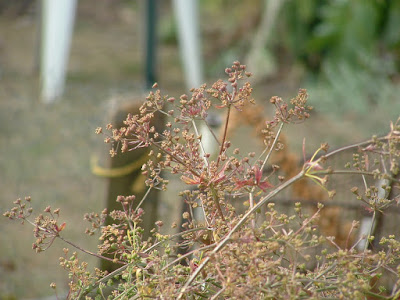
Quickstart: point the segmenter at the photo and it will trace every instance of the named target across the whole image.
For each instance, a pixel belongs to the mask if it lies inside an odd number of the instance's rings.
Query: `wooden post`
[[[110,159],[109,168],[103,168],[99,166],[94,166],[93,171],[97,176],[108,177],[106,197],[106,206],[109,212],[122,209],[121,204],[115,201],[119,195],[126,196],[135,195],[137,205],[145,194],[148,188],[145,184],[145,176],[141,174],[141,167],[148,159],[148,149],[139,149],[123,153],[119,153],[114,157]],[[141,205],[145,212],[142,218],[143,222],[139,225],[144,228],[144,239],[150,236],[150,230],[154,228],[157,220],[159,196],[157,190],[152,190]],[[123,123],[129,113],[133,114],[137,114],[143,101],[135,99],[128,103],[121,105],[115,114],[112,123],[114,128],[119,128],[125,125]],[[114,270],[119,266],[108,261],[101,260],[101,269],[110,271]],[[155,120],[153,125],[159,130],[163,125],[163,119],[161,115],[156,115]],[[112,219],[108,219],[106,225],[111,224]]]

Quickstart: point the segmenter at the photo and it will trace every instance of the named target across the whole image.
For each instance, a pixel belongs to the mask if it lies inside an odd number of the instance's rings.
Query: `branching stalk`
[[[185,165],[186,165],[184,161],[175,155],[163,148],[159,145],[157,143],[153,142],[152,145],[156,147],[163,152],[172,157],[175,161],[176,162],[184,166]],[[199,175],[195,170],[191,169],[189,171],[196,177],[200,177],[200,173]]]
[[[275,148],[276,144],[278,140],[284,125],[284,124],[282,121],[277,132],[274,140],[272,144],[266,157],[263,162],[262,167],[261,165],[261,169],[262,171],[268,161],[272,152]]]
[[[254,199],[253,194],[251,191],[249,194],[249,206],[251,210],[254,206]],[[255,228],[255,219],[252,219],[251,221],[251,225],[254,230]]]
[[[203,120],[209,130],[217,144],[220,145],[221,145],[220,142],[217,137],[210,125],[207,121],[208,120],[203,119],[205,120]]]
[[[362,146],[367,145],[376,141],[372,139],[369,140],[365,141],[342,147],[341,147],[326,154],[324,156],[327,158],[336,154],[344,151]],[[389,138],[386,135],[385,137],[381,137],[376,139],[377,141],[386,140]]]
[[[215,205],[222,220],[225,221],[225,217],[224,217],[222,209],[220,204],[219,201],[218,195],[214,187],[212,186],[210,187],[212,194],[212,195]]]
[[[220,159],[222,154],[225,149],[225,143],[227,135],[229,120],[230,119],[231,105],[228,105],[227,110],[227,114],[224,129],[222,141],[220,147],[220,151],[217,160],[217,166],[219,166]]]
[[[199,251],[203,251],[211,248],[215,246],[215,243],[209,245],[207,245],[203,247],[195,249],[184,254],[180,256],[176,259],[169,263],[161,269],[163,270],[167,269],[183,259],[190,256],[194,253]]]
[[[206,157],[205,156],[206,153],[204,148],[202,140],[199,141],[200,144],[201,154],[203,158],[203,160],[205,164],[205,166],[208,166],[208,161]],[[201,136],[200,135],[198,131],[197,127],[194,120],[192,118],[192,124],[195,131],[197,137]]]
[[[125,265],[127,264],[118,260],[114,261],[116,260],[103,256],[99,255],[93,252],[86,250],[75,244],[65,239],[59,235],[57,237],[64,241],[66,243],[83,252],[92,256],[94,256],[98,258],[103,259],[119,264]]]
[[[265,197],[261,198],[259,202],[242,217],[239,221],[223,239],[221,240],[210,254],[210,255],[205,258],[201,265],[199,265],[195,272],[191,276],[185,284],[181,290],[179,295],[177,299],[182,299],[185,292],[190,285],[194,280],[200,273],[208,263],[212,255],[218,253],[221,249],[225,247],[230,240],[232,236],[247,220],[250,216],[254,213],[262,206],[279,193],[295,182],[299,180],[304,177],[304,171],[301,172],[276,188],[267,195]]]
[[[122,273],[127,267],[131,265],[129,263],[122,266],[116,270],[108,274],[102,278],[97,281],[96,284],[97,285],[101,283],[105,283],[110,279]],[[207,228],[202,227],[199,227],[191,229],[181,232],[180,232],[170,236],[168,239],[171,240],[184,234],[203,230],[207,230]],[[159,241],[143,251],[143,253],[147,253],[149,252],[160,245],[162,243],[166,241]]]

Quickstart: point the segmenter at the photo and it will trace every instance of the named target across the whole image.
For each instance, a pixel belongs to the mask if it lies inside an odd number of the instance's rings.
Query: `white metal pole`
[[[187,89],[196,88],[200,86],[203,82],[203,74],[200,37],[200,32],[198,18],[198,0],[174,0],[173,2],[175,13],[175,18],[177,23],[178,39],[185,77],[185,81]],[[202,143],[206,152],[212,153],[216,150],[216,145],[206,125],[202,122],[199,129],[200,133],[202,136]],[[195,216],[197,220],[204,220],[204,215],[198,210],[195,211]]]
[[[61,96],[64,90],[66,72],[75,16],[75,13],[77,0],[42,0],[42,32],[41,37],[42,41],[41,52],[41,83],[40,96],[42,101],[46,103],[54,102],[57,98]]]
[[[200,34],[198,16],[198,0],[174,0],[173,2],[177,24],[179,46],[182,58],[187,88],[193,88],[197,87],[203,83],[203,72],[201,58],[201,51]]]

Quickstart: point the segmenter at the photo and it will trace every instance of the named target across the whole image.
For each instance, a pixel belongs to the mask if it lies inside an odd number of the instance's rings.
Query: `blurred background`
[[[34,208],[41,210],[48,205],[61,208],[61,220],[67,223],[64,236],[95,252],[97,242],[96,237],[88,238],[83,233],[87,226],[82,219],[85,212],[100,212],[105,204],[106,179],[97,177],[91,173],[90,161],[93,156],[100,157],[101,164],[108,159],[108,149],[100,137],[94,134],[95,128],[109,123],[121,98],[144,99],[149,78],[147,37],[146,0],[77,0],[75,20],[69,49],[64,92],[53,101],[43,101],[40,76],[42,59],[41,30],[42,2],[25,0],[0,0],[0,210],[2,214],[13,206],[12,201],[19,197],[32,196]],[[307,136],[307,149],[310,153],[322,142],[328,142],[334,148],[386,132],[390,121],[398,119],[400,111],[400,0],[332,0],[328,1],[308,0],[297,1],[291,0],[198,0],[196,9],[200,35],[197,59],[201,62],[200,78],[208,84],[219,78],[225,79],[224,69],[237,60],[245,64],[254,75],[253,82],[256,101],[265,104],[274,95],[289,99],[295,96],[299,88],[307,88],[315,110],[310,121],[288,130],[289,147],[300,155],[303,136]],[[33,299],[54,295],[49,282],[56,282],[59,292],[67,290],[68,275],[58,266],[58,258],[66,245],[57,240],[53,248],[36,255],[31,248],[34,241],[31,228],[14,223],[3,217],[0,221],[0,299]],[[173,1],[156,1],[154,52],[152,74],[164,93],[176,97],[187,91],[190,84],[179,45],[179,23]],[[95,259],[79,254],[92,267],[98,263]],[[166,209],[174,206],[173,202],[164,204]]]

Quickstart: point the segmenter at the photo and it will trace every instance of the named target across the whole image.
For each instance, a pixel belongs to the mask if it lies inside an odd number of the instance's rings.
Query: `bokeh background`
[[[65,92],[61,99],[51,104],[43,104],[39,98],[38,54],[39,34],[39,1],[1,0],[0,6],[0,212],[4,213],[16,198],[30,195],[33,200],[33,207],[40,210],[48,205],[61,208],[61,219],[67,223],[64,236],[95,252],[97,242],[95,238],[88,238],[83,233],[87,225],[83,220],[83,212],[101,211],[105,202],[105,179],[94,176],[90,168],[90,159],[95,156],[106,162],[108,149],[100,137],[94,134],[95,127],[107,124],[120,99],[145,97],[145,72],[143,0],[79,0],[69,60]],[[201,37],[201,45],[205,82],[211,83],[218,78],[224,78],[224,70],[236,59],[247,65],[254,74],[254,90],[257,103],[267,103],[271,96],[277,95],[287,99],[295,96],[298,88],[306,88],[315,111],[309,122],[288,131],[289,147],[301,156],[303,136],[307,136],[307,147],[310,151],[321,142],[328,142],[333,148],[386,132],[390,120],[396,121],[400,113],[400,2],[395,0],[332,0],[328,1],[308,0],[297,1],[249,0],[198,0]],[[36,255],[31,248],[33,241],[32,228],[14,223],[3,217],[0,221],[0,299],[34,299],[54,295],[49,282],[55,282],[61,295],[67,288],[68,276],[58,265],[58,258],[66,245],[58,240],[51,249]],[[177,30],[171,1],[158,1],[156,74],[159,85],[165,94],[177,97],[186,91],[185,80],[177,38]],[[92,267],[98,263],[95,259],[79,254]],[[165,209],[174,208],[176,199],[169,199],[164,205]],[[240,131],[236,138],[241,141]]]

